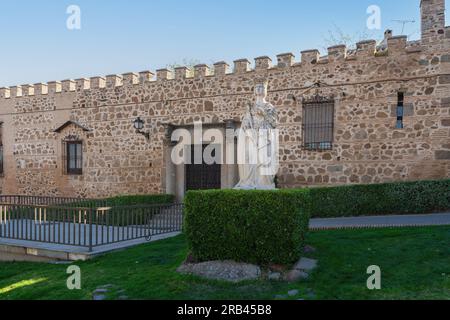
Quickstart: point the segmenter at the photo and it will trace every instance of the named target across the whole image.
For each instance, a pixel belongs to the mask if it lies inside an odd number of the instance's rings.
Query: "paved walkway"
[[[357,217],[343,218],[313,219],[310,222],[310,229],[314,230],[333,229],[371,228],[403,227],[424,226],[437,226],[450,225],[450,213],[444,213],[440,214],[414,215],[388,216]]]
[[[26,241],[0,238],[0,261],[29,261],[33,262],[66,261],[86,260],[99,255],[110,252],[125,249],[146,243],[153,242],[170,238],[180,235],[180,231],[152,237],[150,241],[143,239],[138,239],[116,243],[93,248],[93,252],[89,252],[87,248],[73,246]]]

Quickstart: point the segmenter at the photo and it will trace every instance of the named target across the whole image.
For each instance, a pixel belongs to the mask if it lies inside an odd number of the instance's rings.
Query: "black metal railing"
[[[91,251],[96,247],[145,238],[149,241],[153,236],[182,231],[183,219],[183,205],[179,204],[112,207],[90,207],[56,206],[16,203],[7,203],[0,201],[0,238],[47,243],[52,244],[86,247]],[[22,198],[11,198],[12,201],[38,201],[34,197]]]
[[[69,197],[61,197],[39,196],[13,195],[0,195],[0,203],[12,204],[21,205],[37,205],[60,206],[67,206],[90,207],[98,207],[107,205],[107,200],[96,199],[92,199]]]

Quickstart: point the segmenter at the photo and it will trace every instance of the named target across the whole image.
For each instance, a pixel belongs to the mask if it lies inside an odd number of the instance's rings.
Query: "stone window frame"
[[[3,177],[4,175],[4,155],[3,138],[3,122],[0,121],[0,177]]]
[[[75,136],[69,136],[62,140],[62,162],[63,174],[69,176],[78,176],[83,175],[83,170],[84,156],[83,158],[84,150],[84,143],[83,139],[81,139]],[[69,145],[71,144],[80,145],[81,154],[78,160],[80,164],[80,168],[71,169],[70,166]]]
[[[314,151],[318,152],[327,151],[333,150],[334,147],[336,115],[336,100],[334,97],[330,97],[318,95],[311,98],[304,98],[302,102],[302,148],[307,151]],[[331,112],[327,112],[320,114],[323,116],[332,120],[325,123],[326,122],[322,122],[311,124],[314,126],[318,126],[327,132],[322,133],[325,136],[329,136],[329,139],[322,141],[307,141],[307,135],[306,131],[308,130],[306,122],[308,108],[314,108],[327,105],[332,108]],[[316,114],[315,114],[314,117],[321,116]]]
[[[84,161],[84,153],[87,152],[85,140],[86,140],[93,136],[92,129],[90,129],[76,121],[70,119],[53,131],[58,134],[60,134],[64,131],[66,131],[66,135],[62,138],[61,143],[61,152],[60,150],[61,157],[62,171],[62,175],[73,176],[79,176],[83,175]],[[69,170],[68,155],[68,143],[77,143],[81,144],[81,160],[80,158],[81,168],[78,170]]]

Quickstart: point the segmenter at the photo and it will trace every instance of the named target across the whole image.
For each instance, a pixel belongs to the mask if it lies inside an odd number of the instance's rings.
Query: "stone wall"
[[[205,65],[196,66],[192,78],[187,68],[177,68],[173,74],[168,70],[158,70],[154,80],[151,72],[132,73],[0,89],[0,120],[3,124],[4,165],[6,173],[0,179],[1,193],[39,195],[57,195],[99,197],[112,195],[172,192],[174,183],[168,157],[165,124],[189,125],[196,121],[215,124],[231,119],[239,122],[249,101],[253,100],[253,89],[257,79],[267,79],[269,84],[268,100],[278,108],[280,116],[281,167],[279,174],[280,186],[288,188],[307,186],[450,178],[450,28],[445,26],[441,17],[444,13],[444,0],[422,0],[423,38],[421,42],[407,42],[406,36],[388,38],[388,52],[376,52],[376,41],[359,42],[357,50],[348,51],[344,45],[329,48],[328,56],[321,57],[317,49],[301,52],[301,61],[297,63],[293,54],[280,54],[274,66],[269,56],[256,58],[253,69],[247,59],[235,60],[233,70],[224,62],[217,63],[211,70]],[[302,101],[317,94],[335,99],[334,147],[331,151],[315,152],[302,149]],[[83,176],[69,176],[62,174],[62,141],[69,136],[76,136],[84,141]],[[397,95],[399,91],[405,92],[405,129],[396,129]],[[145,130],[150,132],[150,141],[135,132],[132,122],[138,116],[147,122]],[[54,131],[70,119],[90,130],[85,131],[73,124],[58,132]],[[313,83],[321,83],[320,87],[310,88]]]

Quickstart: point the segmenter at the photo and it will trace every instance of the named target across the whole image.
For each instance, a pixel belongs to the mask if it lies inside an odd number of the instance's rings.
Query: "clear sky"
[[[153,70],[188,59],[210,64],[224,59],[231,64],[234,59],[247,58],[252,61],[256,56],[269,55],[274,59],[278,53],[294,52],[299,60],[300,51],[315,48],[322,50],[327,46],[328,33],[337,26],[346,34],[356,36],[366,33],[372,38],[380,39],[385,29],[392,28],[397,35],[401,33],[402,26],[392,20],[415,20],[415,23],[407,24],[403,33],[416,40],[420,35],[419,0],[318,0],[314,1],[294,0],[49,0],[18,0],[12,1],[0,0],[0,28],[1,32],[0,57],[0,87],[32,83],[146,70]],[[378,32],[366,30],[367,8],[371,5],[377,5],[381,8],[382,26]],[[81,10],[81,30],[68,30],[66,26],[68,5],[78,5]]]

